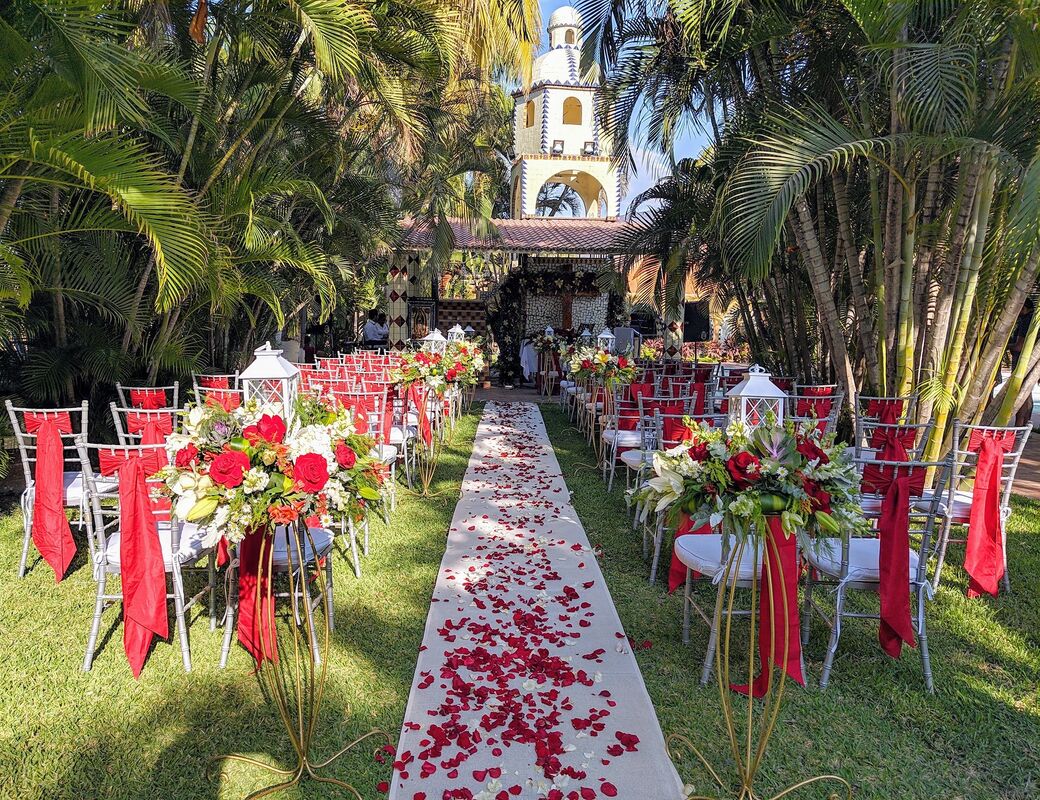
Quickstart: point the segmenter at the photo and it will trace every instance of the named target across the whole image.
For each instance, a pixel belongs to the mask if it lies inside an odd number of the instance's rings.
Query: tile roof
[[[457,250],[500,250],[513,252],[616,253],[623,251],[623,235],[630,227],[629,222],[591,218],[540,218],[493,220],[498,233],[498,237],[482,238],[474,235],[465,221],[453,217],[450,221]],[[429,250],[435,237],[429,224],[406,218],[402,224],[404,233],[400,247],[405,250]]]

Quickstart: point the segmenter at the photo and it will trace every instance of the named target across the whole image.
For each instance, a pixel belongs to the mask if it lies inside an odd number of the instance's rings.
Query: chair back
[[[921,459],[934,427],[934,422],[915,424],[885,423],[864,418],[857,418],[856,423],[855,458],[864,461],[877,460],[890,440],[896,440],[904,447],[910,459]]]
[[[993,438],[1002,444],[1003,457],[1000,469],[1000,492],[1002,517],[1006,517],[1010,508],[1010,500],[1019,463],[1031,432],[1031,427],[1000,427],[964,424],[955,419],[953,434],[953,447],[951,454],[953,461],[952,493],[957,491],[965,483],[974,479],[983,440],[987,438]]]
[[[165,386],[126,386],[118,382],[116,384],[116,389],[119,400],[119,405],[123,407],[146,408],[170,408],[179,407],[179,382],[175,380],[172,384]],[[163,397],[158,397],[161,392]]]
[[[825,434],[834,430],[844,397],[843,393],[839,392],[831,394],[800,393],[788,394],[787,403],[787,418],[797,423],[817,422],[820,432]]]
[[[143,443],[143,438],[149,428],[162,435],[164,439],[171,434],[180,432],[182,425],[181,410],[176,408],[160,409],[144,409],[120,407],[114,402],[110,402],[110,410],[120,445],[139,445],[146,444],[154,446],[156,443]]]
[[[860,418],[869,421],[878,421],[892,423],[910,421],[915,418],[917,399],[917,394],[894,396],[881,396],[859,395],[857,399],[857,423]]]
[[[110,565],[107,557],[109,541],[119,530],[120,516],[120,499],[118,471],[113,474],[102,474],[102,453],[124,459],[131,456],[136,456],[145,460],[148,468],[158,468],[166,463],[163,448],[152,445],[106,445],[89,443],[83,435],[76,439],[77,455],[84,482],[84,491],[92,524],[87,526],[91,558],[96,576]],[[172,544],[174,558],[177,553],[181,523],[171,518],[169,501],[157,498],[157,490],[162,481],[146,475],[146,482],[152,498],[150,505],[157,525],[174,526]]]
[[[88,404],[86,400],[77,406],[54,408],[15,407],[11,400],[7,400],[6,405],[17,445],[22,466],[26,489],[33,485],[37,458],[37,434],[28,432],[26,423],[35,418],[58,415],[63,420],[67,416],[71,433],[60,433],[64,458],[66,465],[78,462],[78,452],[75,440],[77,436],[86,436],[88,429]]]
[[[198,403],[203,404],[202,391],[209,389],[237,389],[239,385],[239,371],[231,373],[198,373],[192,372],[193,395]]]
[[[712,427],[725,426],[726,415],[708,414],[698,415],[663,413],[658,409],[653,412],[656,425],[657,449],[664,450],[673,448],[687,441],[689,437],[687,432],[691,429],[685,424],[687,419],[694,424],[705,423]]]
[[[950,477],[952,472],[952,455],[940,461],[927,461],[916,459],[897,461],[877,459],[854,459],[866,476],[869,469],[878,477],[864,480],[861,486],[861,507],[864,515],[876,527],[881,519],[883,505],[889,491],[889,482],[904,478],[910,478],[909,521],[911,545],[916,540],[918,562],[914,581],[920,584],[927,582],[928,560],[934,555],[939,544],[935,529],[942,507],[952,501]],[[849,578],[849,548],[852,535],[844,535],[842,541],[841,579]],[[875,532],[860,535],[875,538]],[[933,476],[931,486],[927,484],[929,474]]]

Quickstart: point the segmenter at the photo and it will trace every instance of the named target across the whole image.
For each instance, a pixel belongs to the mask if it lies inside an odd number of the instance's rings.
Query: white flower
[[[268,483],[268,476],[265,471],[257,467],[253,467],[244,474],[242,486],[243,490],[246,494],[256,493],[265,489]]]

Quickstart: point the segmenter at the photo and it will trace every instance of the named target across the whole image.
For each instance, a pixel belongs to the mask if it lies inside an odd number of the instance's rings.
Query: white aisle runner
[[[434,592],[396,757],[390,791],[390,800],[592,800],[615,797],[625,800],[678,800],[682,795],[680,780],[666,753],[662,732],[596,559],[574,509],[536,405],[488,403],[480,423]]]

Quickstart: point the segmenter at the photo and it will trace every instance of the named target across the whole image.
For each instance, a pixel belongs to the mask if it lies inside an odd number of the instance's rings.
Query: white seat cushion
[[[571,395],[576,395],[578,390],[576,385],[570,384],[564,387],[567,393]]]
[[[955,490],[953,498],[952,521],[957,524],[968,524],[973,500],[973,492],[965,490]],[[914,508],[921,511],[930,511],[932,498],[932,492],[926,491],[922,497],[914,500]],[[948,500],[945,492],[940,500],[938,509],[940,514],[944,516],[947,514],[947,508]]]
[[[631,469],[636,470],[640,468],[640,466],[652,463],[653,451],[646,451],[631,449],[623,453],[619,456],[619,460]]]
[[[623,430],[619,431],[607,428],[602,433],[603,440],[609,443],[613,443],[616,438],[618,447],[629,448],[636,447],[640,447],[642,443],[642,438],[640,432],[636,430]]]
[[[718,534],[690,534],[676,538],[674,545],[674,550],[677,557],[685,566],[703,575],[713,578],[723,569],[722,554],[722,536]],[[737,581],[751,580],[761,567],[760,549],[753,549],[748,543],[744,549],[738,569]],[[730,537],[730,546],[737,546],[736,538]]]
[[[79,508],[84,497],[84,484],[82,472],[63,472],[64,506],[70,508]],[[118,484],[116,479],[102,477],[95,474],[95,484],[99,492],[107,493],[116,491]]]
[[[312,539],[319,558],[327,554],[331,549],[335,533],[329,529],[319,528],[309,528],[310,540],[306,537],[302,543],[304,547],[305,560],[309,562],[314,561],[314,552],[311,547],[310,539]],[[287,554],[286,550],[287,538],[284,534],[280,525],[274,537],[275,547],[273,559],[275,566],[287,566]]]
[[[388,444],[397,445],[403,444],[407,440],[413,439],[416,435],[418,427],[409,425],[407,428],[395,425],[391,427]]]
[[[396,461],[398,456],[398,449],[394,445],[388,444],[376,445],[369,454],[387,465]]]
[[[207,549],[205,542],[209,535],[207,530],[193,523],[184,523],[181,527],[181,536],[178,559],[182,564],[190,564],[197,560]],[[173,555],[171,526],[169,522],[159,521],[157,527],[166,571],[171,571]],[[110,571],[119,571],[121,555],[120,550],[121,533],[117,530],[114,534],[108,536],[106,543],[106,558]]]
[[[568,380],[564,379],[559,382],[560,387],[566,390],[570,388],[575,386],[575,382]]]
[[[591,402],[586,402],[584,407],[588,410],[596,410],[598,411],[603,409],[603,402],[597,402],[594,404]]]
[[[850,539],[849,556],[849,580],[865,582],[879,582],[879,560],[880,538],[871,538],[855,537]],[[819,571],[831,577],[841,577],[841,540],[836,538],[817,540],[817,546],[805,553],[810,563]],[[909,553],[909,566],[908,581],[915,578],[919,559],[917,552],[911,549]]]

